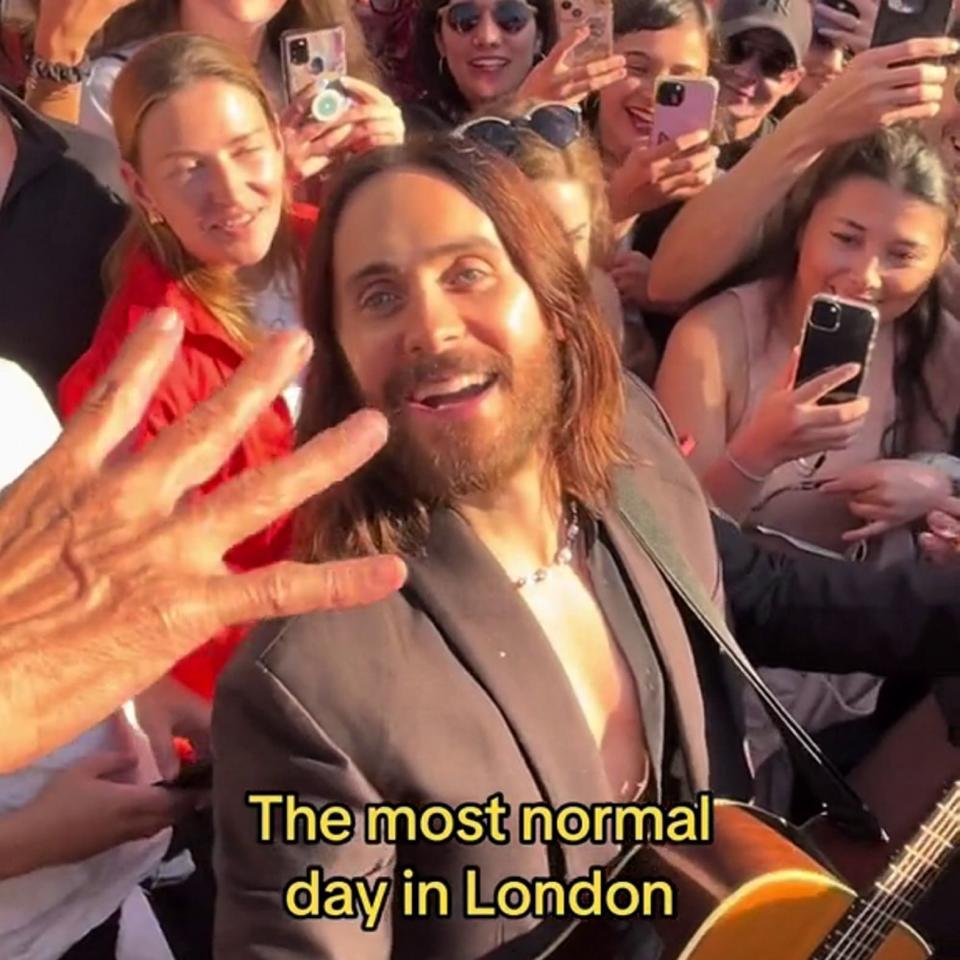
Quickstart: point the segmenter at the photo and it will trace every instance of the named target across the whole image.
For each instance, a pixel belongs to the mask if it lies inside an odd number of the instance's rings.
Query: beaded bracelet
[[[91,62],[86,53],[81,62],[75,65],[48,61],[34,53],[30,62],[30,74],[33,78],[45,80],[63,84],[72,84],[81,83],[89,77],[91,72]]]

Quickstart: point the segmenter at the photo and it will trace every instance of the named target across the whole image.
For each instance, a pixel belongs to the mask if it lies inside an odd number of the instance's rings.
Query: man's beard
[[[538,349],[518,364],[491,350],[480,352],[454,348],[417,361],[391,376],[385,387],[386,413],[390,423],[389,439],[383,456],[389,472],[411,497],[433,504],[449,504],[472,494],[493,492],[525,465],[538,448],[546,450],[560,416],[561,380],[559,348],[553,339],[545,335]],[[494,424],[487,418],[441,420],[416,427],[406,405],[409,397],[417,387],[457,374],[497,377],[492,390],[499,390],[503,398],[503,414]]]

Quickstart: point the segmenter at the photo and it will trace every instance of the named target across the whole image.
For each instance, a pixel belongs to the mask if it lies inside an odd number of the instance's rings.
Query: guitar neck
[[[960,781],[957,781],[912,838],[890,864],[874,885],[872,896],[868,898],[868,903],[882,904],[884,914],[894,920],[904,920],[941,874],[951,857],[960,847]]]

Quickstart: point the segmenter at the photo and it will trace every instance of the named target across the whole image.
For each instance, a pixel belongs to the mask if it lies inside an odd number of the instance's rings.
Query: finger
[[[331,124],[314,122],[307,124],[298,131],[298,140],[301,146],[329,152],[349,137],[353,129],[352,124],[338,121]]]
[[[654,165],[655,179],[660,180],[692,172],[696,173],[714,167],[719,155],[718,149],[711,146],[705,146],[676,158],[662,161]]]
[[[85,471],[96,472],[112,452],[139,423],[159,383],[167,371],[180,345],[182,334],[182,322],[173,310],[160,310],[145,317],[126,340],[116,358],[77,411],[68,421],[60,439],[51,452],[59,462],[67,461]]]
[[[559,86],[556,97],[559,101],[566,102],[577,101],[592,93],[597,92],[612,84],[624,79],[627,75],[625,70],[619,70],[614,72],[573,82],[565,82]]]
[[[683,196],[691,196],[707,187],[713,178],[713,167],[704,170],[693,172],[658,182],[661,192],[668,197],[675,198]]]
[[[918,538],[920,550],[926,560],[937,565],[944,565],[957,558],[956,547],[951,543],[944,540],[933,534],[923,531]]]
[[[852,493],[861,494],[873,488],[876,484],[874,479],[854,469],[846,474],[830,480],[821,485],[820,491],[826,494]]]
[[[253,351],[227,383],[206,401],[198,405],[184,418],[163,429],[135,462],[129,465],[119,477],[114,495],[131,501],[132,508],[142,510],[142,498],[148,494],[161,512],[169,512],[186,491],[208,479],[227,459],[254,422],[292,380],[303,366],[312,351],[312,341],[303,331],[290,331],[275,336]]]
[[[243,574],[218,578],[208,587],[203,613],[215,617],[215,623],[221,626],[323,610],[341,609],[373,603],[383,599],[401,588],[406,577],[406,567],[399,558],[392,556],[375,556],[361,559],[306,565],[286,562]]]
[[[365,104],[382,104],[394,106],[393,101],[389,96],[373,84],[354,77],[345,75],[339,78],[339,82],[348,93],[355,99]]]
[[[847,505],[850,513],[859,519],[869,521],[877,521],[886,519],[892,521],[889,508],[883,505],[862,500],[852,500]]]
[[[398,125],[394,119],[389,118],[367,121],[357,125],[351,139],[355,141],[371,138],[389,138],[391,142],[398,143],[402,142],[404,137],[404,130],[402,125]]]
[[[960,521],[941,510],[936,510],[929,513],[927,519],[927,523],[932,532],[945,539],[950,540],[960,540]]]
[[[626,67],[626,60],[624,56],[618,54],[579,65],[571,70],[571,76],[577,79],[594,79],[613,74],[624,74]]]
[[[862,425],[870,406],[870,400],[866,397],[859,398],[845,403],[814,406],[808,406],[803,409],[803,418],[808,428],[818,431],[833,428],[850,432]]]
[[[947,82],[948,72],[946,68],[937,64],[925,63],[916,63],[890,68],[886,72],[883,77],[884,85],[894,87],[918,86],[923,85],[942,86]]]
[[[191,542],[207,542],[217,556],[299,506],[308,499],[349,476],[382,448],[387,439],[387,422],[381,413],[365,410],[354,414],[336,426],[320,433],[290,455],[260,467],[246,470],[207,496],[184,506],[180,521],[173,529],[174,534],[189,534]]]
[[[901,123],[927,120],[937,116],[940,110],[940,102],[927,102],[925,103],[899,109],[884,113],[879,120],[883,126],[890,127]]]
[[[340,122],[359,123],[369,120],[389,119],[396,123],[402,123],[400,112],[389,102],[388,104],[368,104],[352,107],[342,115]]]
[[[860,372],[862,365],[855,363],[847,363],[818,375],[796,388],[794,392],[795,401],[799,404],[805,404],[814,403],[838,387],[848,382]]]
[[[920,86],[892,89],[886,99],[886,103],[892,108],[907,107],[918,105],[934,105],[937,109],[942,102],[945,90],[943,86],[926,84]]]
[[[589,38],[590,32],[589,27],[581,27],[566,36],[561,38],[542,62],[546,70],[567,65],[567,59],[573,50]]]
[[[895,44],[874,48],[859,55],[851,61],[851,66],[864,67],[872,67],[876,66],[887,67],[904,61],[919,60],[934,60],[960,52],[960,43],[949,37],[939,37],[937,38],[914,38]]]
[[[896,525],[894,522],[886,520],[878,520],[869,523],[859,528],[845,532],[842,536],[843,541],[849,543],[854,543],[869,539],[887,532],[892,529]]]

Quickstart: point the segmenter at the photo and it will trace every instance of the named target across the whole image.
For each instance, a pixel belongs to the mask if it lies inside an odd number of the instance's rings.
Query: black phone
[[[154,785],[172,789],[207,790],[213,789],[213,768],[212,761],[204,759],[188,763],[182,763],[178,775],[173,779],[157,781]]]
[[[860,363],[861,370],[855,377],[831,391],[819,400],[819,404],[833,404],[846,402],[858,396],[866,373],[879,322],[879,313],[873,305],[826,294],[820,294],[812,298],[805,323],[798,368],[795,384],[799,386],[830,369],[849,363]]]
[[[948,34],[953,18],[953,0],[880,0],[871,41],[871,47],[891,45],[913,38],[942,37]]]

